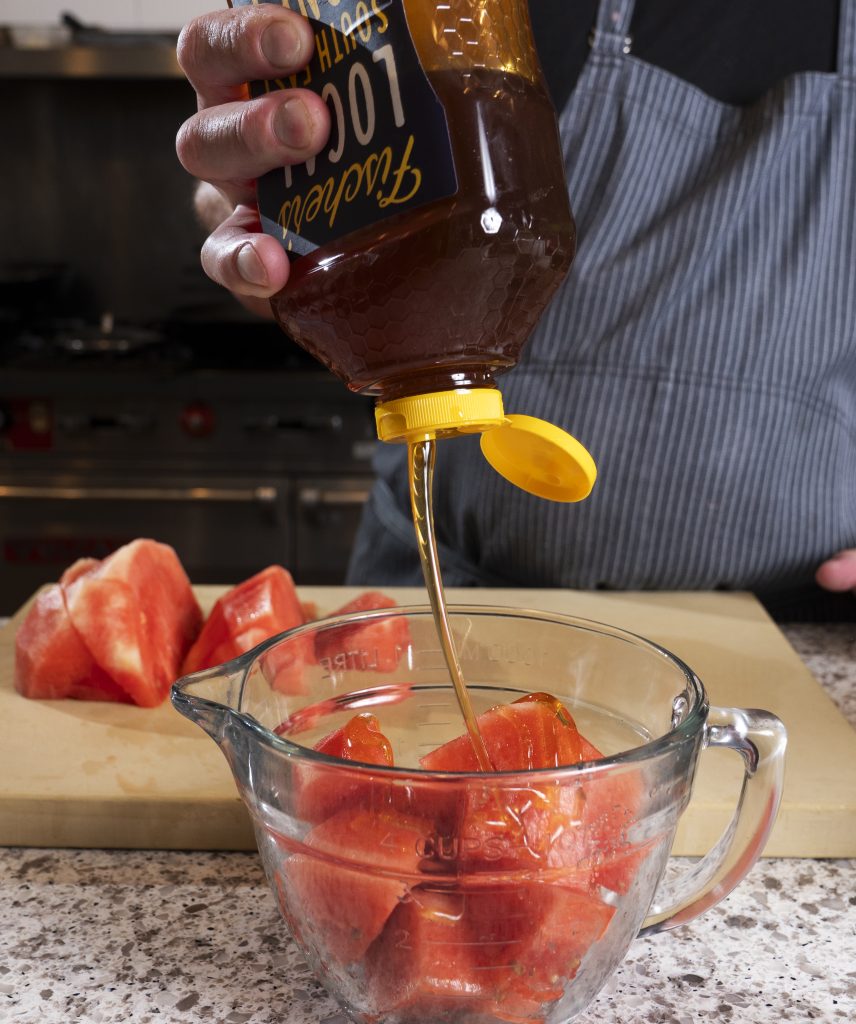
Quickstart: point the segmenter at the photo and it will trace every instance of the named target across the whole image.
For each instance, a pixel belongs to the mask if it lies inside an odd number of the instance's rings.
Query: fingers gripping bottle
[[[327,103],[333,124],[328,145],[313,161],[267,174],[257,185],[263,229],[278,238],[292,260],[290,281],[272,300],[273,313],[286,332],[356,392],[376,397],[377,432],[383,441],[415,442],[470,433],[482,433],[482,449],[494,468],[521,487],[554,500],[576,501],[590,493],[596,469],[586,450],[561,429],[528,416],[506,416],[494,378],[515,365],[525,341],[573,261],[575,238],[556,122],[535,52],[525,0],[283,0],[281,4],[311,19],[315,33],[315,56],[306,70],[283,81],[253,83],[252,94],[294,86],[316,90]]]

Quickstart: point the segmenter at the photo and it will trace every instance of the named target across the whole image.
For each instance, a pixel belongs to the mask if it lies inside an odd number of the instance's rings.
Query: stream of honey
[[[481,770],[492,771],[493,767],[478,726],[451,631],[439,563],[433,513],[433,476],[436,452],[436,440],[427,440],[408,444],[408,457],[411,505],[421,565],[436,628],[445,660],[463,717]]]

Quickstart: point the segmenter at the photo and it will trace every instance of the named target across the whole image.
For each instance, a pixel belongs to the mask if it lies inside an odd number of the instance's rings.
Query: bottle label
[[[403,0],[260,0],[281,5],[309,18],[315,32],[315,54],[306,70],[280,80],[251,83],[253,97],[278,89],[299,87],[312,90],[324,99],[331,113],[331,135],[325,148],[312,160],[265,174],[258,182],[259,209],[264,230],[278,239],[293,259],[360,228],[457,192],[457,182],[446,115],[419,61],[406,19]],[[233,7],[256,5],[259,0],[232,0]]]

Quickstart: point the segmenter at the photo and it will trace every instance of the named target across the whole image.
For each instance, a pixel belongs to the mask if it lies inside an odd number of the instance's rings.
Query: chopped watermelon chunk
[[[511,704],[495,707],[478,717],[477,723],[495,771],[509,771],[559,767],[578,763],[583,760],[580,735],[572,717],[564,706],[546,695],[536,694]],[[420,760],[421,767],[434,771],[479,771],[479,766],[473,745],[468,735],[464,734],[433,751]]]
[[[548,780],[503,787],[472,780],[459,800],[456,827],[461,837],[462,863],[481,863],[497,870],[555,871],[571,887],[602,886],[622,893],[628,889],[648,851],[632,844],[627,834],[638,813],[641,797],[638,772],[625,771],[592,776],[577,786]],[[580,735],[569,712],[548,695],[537,694],[485,713],[477,720],[491,760],[498,771],[548,768],[600,759],[604,756]],[[477,761],[468,735],[462,735],[420,759],[423,768],[438,771],[477,771]]]
[[[619,771],[593,776],[583,787],[584,802],[581,814],[581,823],[589,846],[598,850],[592,866],[595,883],[619,893],[626,893],[632,885],[641,864],[647,856],[653,842],[640,845],[632,841],[628,834],[631,827],[637,819],[643,796],[642,781],[639,769],[628,767]],[[581,737],[583,760],[588,761],[601,759],[603,755],[594,745]]]
[[[442,800],[425,782],[431,814],[405,814],[395,795],[411,789],[340,766],[317,765],[323,786],[311,774],[298,785],[298,818],[329,814],[295,851],[293,841],[280,840],[282,850],[290,852],[276,878],[285,917],[319,963],[331,974],[351,978],[356,962],[365,970],[365,1014],[393,1017],[402,1024],[431,1020],[498,1019],[520,1024],[546,1019],[550,1004],[561,998],[589,951],[604,937],[617,910],[614,896],[602,897],[603,887],[622,894],[630,888],[646,851],[630,844],[627,833],[638,814],[642,795],[638,772],[621,770],[582,775],[579,782],[546,774],[505,781],[478,772],[471,743],[465,734],[422,758],[422,768],[444,772],[474,772],[471,778],[444,781]],[[479,726],[493,764],[503,772],[558,768],[600,758],[600,752],[580,735],[568,710],[547,694],[536,694],[479,716]],[[315,748],[342,759],[391,766],[392,752],[375,716],[363,713],[320,741]]]
[[[202,615],[186,575],[173,549],[150,540],[138,540],[119,549],[98,565],[80,573],[73,573],[71,582],[62,587],[72,625],[97,665],[140,706],[153,707],[163,702],[173,681],[178,677],[184,654],[199,630]]]
[[[73,626],[66,607],[62,587],[53,584],[38,595],[16,634],[14,680],[15,687],[25,698],[54,699],[69,698],[121,702],[130,702],[130,696],[98,666]]]
[[[282,642],[275,644],[261,656],[260,665],[263,675],[273,689],[283,693],[292,695],[306,693],[308,686],[305,677],[306,666],[314,664],[314,645],[312,634],[290,637]]]
[[[186,657],[182,669],[185,674],[217,666],[250,650],[267,639],[304,623],[303,611],[290,573],[281,566],[273,565],[239,584],[220,597],[214,606],[201,632]],[[312,660],[313,648],[311,638],[296,638],[274,648],[265,655],[264,671],[273,687],[287,693],[300,693],[304,691],[303,668],[306,662]]]
[[[455,832],[461,836],[461,856],[465,862],[474,860],[490,862],[495,869],[543,866],[544,851],[554,841],[556,824],[563,827],[565,808],[556,805],[562,791],[557,784],[519,785],[512,788],[483,783],[475,779],[465,786],[449,791],[448,801],[455,800],[438,819],[438,826],[447,828],[450,821]],[[478,726],[492,764],[497,771],[520,771],[574,764],[582,760],[581,739],[571,716],[563,706],[545,695],[534,695],[533,699],[493,708],[478,717]],[[478,762],[469,735],[463,734],[420,759],[421,767],[433,771],[478,772]]]
[[[387,738],[380,730],[379,722],[373,714],[363,713],[354,716],[343,726],[317,743],[313,749],[333,757],[370,764],[392,766],[393,762],[392,746]]]
[[[319,763],[307,763],[295,768],[296,812],[301,821],[320,822],[346,807],[375,810],[391,809],[392,793],[389,781],[361,772],[347,772],[340,766],[331,766]],[[333,757],[370,765],[393,766],[393,753],[391,743],[381,731],[376,716],[364,712],[353,717],[346,724],[317,743],[314,749]]]
[[[543,1005],[559,999],[591,946],[603,936],[615,910],[591,894],[554,885],[526,883],[449,891],[422,886],[413,889],[392,914],[365,957],[371,1012],[416,1022],[446,1017],[452,1021],[466,1013],[479,1013],[513,1021],[528,1021],[543,1014]]]
[[[64,571],[60,579],[60,585],[64,587],[69,585],[79,578],[92,572],[101,565],[101,561],[93,558],[82,558],[77,560]]]
[[[302,850],[289,856],[283,866],[286,919],[300,919],[302,935],[310,936],[321,960],[330,959],[335,965],[343,966],[360,959],[380,932],[388,918],[417,877],[421,844],[430,827],[426,822],[403,816],[348,808],[315,827],[307,836]]]
[[[427,888],[418,888],[411,891],[394,910],[379,936],[368,951],[365,962],[368,985],[368,1002],[372,1013],[395,1016],[396,1020],[432,1021],[445,1016],[454,1020],[456,1010],[463,1011],[490,998],[490,977],[479,969],[474,938],[468,926],[465,897],[460,893],[437,891]]]
[[[485,911],[481,935],[500,943],[504,935],[511,940],[501,949],[503,956],[496,964],[507,964],[505,972],[496,972],[494,980],[499,990],[496,997],[498,1003],[520,1016],[524,1016],[529,1005],[550,1003],[561,997],[565,986],[576,974],[582,961],[593,945],[603,937],[616,910],[589,891],[570,889],[562,885],[533,883],[516,887],[508,892],[484,893]],[[516,927],[509,929],[508,920],[516,922]]]
[[[397,668],[404,652],[410,644],[410,633],[406,619],[401,615],[377,618],[347,625],[323,629],[316,635],[315,652],[318,662],[327,659],[335,666],[350,667],[357,663],[362,668],[371,669],[381,672],[391,672]],[[397,606],[393,599],[378,591],[364,593],[335,612],[335,616],[377,609],[392,608]]]

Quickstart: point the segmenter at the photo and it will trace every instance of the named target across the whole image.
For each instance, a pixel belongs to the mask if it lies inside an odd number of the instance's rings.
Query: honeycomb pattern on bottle
[[[428,75],[447,112],[459,187],[458,194],[357,231],[294,262],[289,285],[273,299],[272,308],[285,331],[355,390],[389,399],[407,393],[489,382],[492,374],[513,366],[525,341],[566,272],[573,256],[573,227],[564,180],[554,113],[543,90],[516,75],[474,68],[466,72],[445,71]]]
[[[464,70],[475,67],[501,70],[535,81],[541,74],[532,38],[527,5],[516,0],[447,0],[441,3],[428,0],[403,0],[409,28],[421,62],[427,71],[454,68]]]

